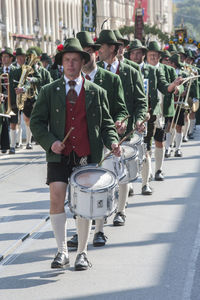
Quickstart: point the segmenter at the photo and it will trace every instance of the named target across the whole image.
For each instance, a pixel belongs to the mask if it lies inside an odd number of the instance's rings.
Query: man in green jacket
[[[118,50],[121,44],[117,40],[112,30],[101,30],[97,43],[101,44],[101,48],[99,50],[99,54],[100,62],[97,64],[101,67],[108,70],[113,73],[117,74],[121,80],[124,92],[125,101],[130,117],[128,121],[127,130],[126,132],[129,133],[134,127],[141,132],[144,128],[143,121],[146,117],[147,109],[147,101],[144,90],[140,75],[138,71],[132,67],[118,60],[117,57]],[[127,201],[129,189],[128,184],[120,184],[118,209],[113,221],[113,226],[120,226],[125,225],[125,206]]]
[[[95,44],[92,39],[90,33],[85,31],[81,31],[76,35],[79,40],[84,51],[88,52],[90,55],[90,61],[82,67],[82,71],[85,78],[95,83],[106,90],[109,103],[109,111],[112,118],[115,123],[118,133],[121,134],[126,130],[126,122],[121,122],[128,114],[124,99],[124,95],[122,85],[120,78],[116,75],[110,72],[99,67],[96,63],[96,52],[102,45]],[[95,233],[93,241],[93,246],[95,247],[104,246],[107,240],[103,230],[104,222],[104,218],[95,220]],[[73,247],[73,248],[78,246],[77,234],[75,234],[69,242],[68,240],[68,246]]]
[[[160,113],[160,107],[158,95],[158,89],[162,94],[167,95],[175,90],[176,86],[180,84],[180,80],[176,79],[173,83],[169,84],[166,80],[164,72],[160,69],[153,66],[145,62],[145,57],[147,52],[147,48],[143,46],[139,40],[135,39],[130,45],[129,50],[130,59],[139,64],[141,69],[142,75],[144,80],[144,84],[146,87],[146,92],[148,99],[150,118],[147,125],[147,135],[144,140],[146,144],[147,148],[146,157],[145,161],[143,162],[142,175],[142,195],[152,195],[152,190],[149,185],[149,181],[151,172],[151,157],[150,152],[151,154],[152,140],[156,127],[156,120]]]
[[[52,268],[61,268],[69,263],[66,241],[66,215],[64,209],[64,205],[68,180],[72,172],[73,167],[80,165],[83,157],[88,162],[98,164],[103,157],[103,153],[104,145],[108,148],[113,150],[114,154],[120,156],[120,148],[118,145],[118,137],[114,123],[108,111],[108,102],[105,90],[87,80],[84,80],[81,75],[81,70],[84,64],[90,60],[90,55],[83,50],[77,38],[67,39],[62,49],[56,55],[56,60],[59,65],[63,65],[64,70],[64,74],[61,78],[50,84],[42,88],[32,113],[31,122],[31,129],[36,140],[46,151],[48,170],[47,182],[50,187],[50,216],[52,225],[58,248],[58,252],[51,265]],[[87,256],[87,245],[92,221],[78,216],[77,218],[78,248],[75,264],[75,270],[86,270],[90,265]],[[64,137],[72,126],[73,130],[65,144],[62,142]]]

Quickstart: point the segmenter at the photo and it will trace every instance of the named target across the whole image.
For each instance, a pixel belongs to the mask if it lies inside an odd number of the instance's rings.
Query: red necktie
[[[87,80],[91,80],[91,78],[87,73],[85,77]]]
[[[77,92],[76,94],[75,88],[76,82],[74,81],[68,81],[68,85],[69,83],[70,88],[67,94],[67,99],[69,100],[69,104],[70,102],[73,106],[75,104],[78,97]]]

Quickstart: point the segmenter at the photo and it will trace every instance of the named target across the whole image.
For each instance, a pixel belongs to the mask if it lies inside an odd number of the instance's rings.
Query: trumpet
[[[12,109],[10,95],[10,91],[9,74],[7,73],[2,73],[0,76],[0,96],[6,98],[7,98],[7,109],[5,114],[9,116],[14,115],[16,114],[12,111]],[[6,89],[7,89],[7,94],[3,93],[3,88]]]

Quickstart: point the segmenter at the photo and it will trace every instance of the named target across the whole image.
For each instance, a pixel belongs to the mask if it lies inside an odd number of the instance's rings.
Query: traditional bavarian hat
[[[137,39],[136,39],[131,42],[128,50],[129,52],[133,50],[137,50],[142,49],[145,53],[147,50],[147,48],[146,47],[142,45],[141,41]]]
[[[124,38],[120,32],[119,30],[113,30],[114,33],[117,40],[118,41],[123,41],[124,45],[127,46],[128,46],[129,42],[129,40]]]
[[[89,32],[85,31],[81,31],[76,34],[76,37],[79,41],[82,47],[83,48],[87,47],[91,47],[96,51],[100,49],[101,45],[99,44],[94,43],[94,42]]]
[[[106,29],[101,31],[99,37],[96,42],[98,44],[104,44],[120,46],[123,44],[119,42],[118,42],[113,31],[111,30],[106,30]]]
[[[55,61],[58,65],[62,65],[62,60],[63,54],[68,53],[80,53],[83,57],[85,61],[85,63],[89,62],[90,58],[90,54],[84,51],[78,39],[76,38],[71,38],[67,39],[62,47],[59,48],[59,50],[55,56]]]

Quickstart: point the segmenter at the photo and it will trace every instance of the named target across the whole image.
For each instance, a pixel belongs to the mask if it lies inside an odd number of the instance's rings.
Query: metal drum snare
[[[75,214],[79,216],[83,217],[87,219],[96,219],[110,216],[116,209],[119,195],[117,178],[114,173],[110,171],[103,168],[98,168],[95,166],[88,166],[81,167],[75,170],[71,175],[69,183],[69,190],[68,197],[70,210]]]

